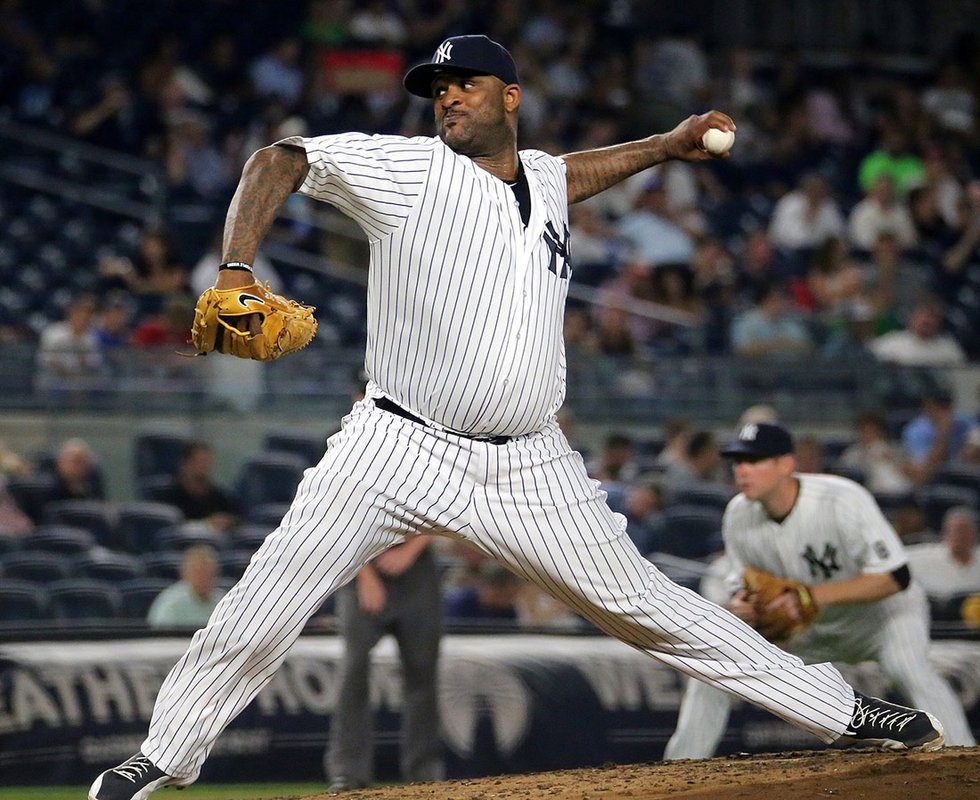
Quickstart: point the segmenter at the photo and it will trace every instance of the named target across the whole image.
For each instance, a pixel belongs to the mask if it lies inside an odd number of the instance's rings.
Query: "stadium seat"
[[[95,538],[97,543],[112,549],[123,549],[115,534],[115,519],[110,507],[106,502],[98,500],[59,500],[47,504],[44,510],[43,518],[44,524],[60,524],[78,527],[88,530]]]
[[[180,524],[184,521],[184,516],[180,509],[165,503],[146,501],[133,501],[121,504],[117,509],[116,526],[116,535],[118,540],[125,544],[125,549],[134,553],[142,553],[152,551],[155,547],[157,533],[164,528]]]
[[[110,581],[116,583],[145,575],[145,568],[142,562],[138,557],[125,553],[108,550],[104,548],[96,548],[91,551],[73,557],[72,561],[75,575],[82,577]]]
[[[224,551],[219,554],[219,559],[221,570],[221,576],[236,581],[240,579],[255,552],[251,550],[241,549],[233,549]]]
[[[56,485],[55,479],[51,475],[44,474],[25,476],[11,476],[7,481],[7,489],[17,506],[36,523],[40,522],[43,516],[45,506],[55,497]]]
[[[954,506],[966,505],[978,510],[978,494],[972,489],[958,485],[932,484],[919,490],[916,496],[925,515],[928,527],[933,531],[937,531],[941,529],[943,517],[948,509]]]
[[[233,548],[254,552],[261,545],[274,529],[274,525],[270,524],[245,524],[238,527],[231,532],[231,541]]]
[[[83,528],[73,526],[52,524],[39,526],[32,532],[23,538],[22,549],[61,553],[71,555],[85,552],[96,546],[96,540],[91,532]]]
[[[0,622],[12,623],[41,621],[50,618],[48,594],[42,585],[32,581],[20,580],[4,577],[0,582]]]
[[[948,466],[940,469],[933,475],[932,484],[951,486],[957,486],[973,490],[980,498],[980,470],[976,469],[970,469],[959,467]]]
[[[167,578],[145,576],[125,581],[119,585],[123,606],[123,616],[132,619],[145,619],[152,603],[159,594],[175,582]]]
[[[141,558],[147,578],[164,578],[172,582],[180,579],[182,555],[179,551],[160,551],[142,554]]]
[[[303,458],[291,453],[262,453],[247,460],[241,469],[237,483],[237,493],[248,510],[265,503],[287,503],[291,502],[304,471],[308,465]]]
[[[99,621],[120,618],[122,611],[122,596],[116,585],[108,581],[84,578],[76,578],[58,581],[51,584],[48,588],[54,615],[57,619],[68,620],[82,620]]]
[[[735,493],[733,489],[722,485],[708,482],[698,482],[683,486],[673,491],[671,495],[671,505],[687,505],[705,507],[723,511]]]
[[[670,505],[663,511],[663,518],[665,527],[663,538],[658,544],[658,550],[689,559],[702,559],[722,549],[721,532],[722,512],[716,509],[693,505]]]
[[[69,556],[62,553],[31,550],[27,551],[19,551],[4,555],[0,564],[0,573],[3,577],[3,583],[10,579],[15,579],[33,581],[43,584],[67,578],[72,575],[72,564]]]
[[[270,453],[287,453],[299,456],[304,460],[306,466],[312,466],[318,462],[325,452],[326,442],[326,436],[318,436],[311,433],[286,429],[276,429],[266,433],[263,445],[264,451]]]
[[[159,530],[155,538],[155,550],[160,551],[182,551],[189,547],[197,545],[209,545],[217,549],[222,549],[224,542],[221,535],[205,524],[196,522],[186,522],[166,527]]]
[[[290,504],[287,502],[283,503],[268,503],[258,504],[249,508],[247,515],[248,523],[256,525],[267,526],[270,532],[277,527],[288,510]]]
[[[190,435],[183,431],[166,428],[146,428],[137,432],[133,438],[134,456],[134,473],[137,481],[154,476],[173,476],[179,468],[185,447],[191,440]]]

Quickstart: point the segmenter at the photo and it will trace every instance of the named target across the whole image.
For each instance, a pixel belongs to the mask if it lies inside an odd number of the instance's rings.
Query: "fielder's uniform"
[[[828,743],[844,733],[854,709],[854,691],[830,664],[808,665],[767,642],[728,612],[671,582],[641,556],[625,532],[625,518],[612,512],[554,419],[564,397],[563,309],[570,272],[565,168],[563,160],[532,149],[520,153],[531,210],[526,225],[512,188],[434,138],[347,134],[285,141],[306,151],[310,169],[301,192],[337,206],[360,224],[370,240],[371,260],[368,295],[367,398],[355,404],[318,465],[307,471],[281,524],[259,548],[240,582],[226,596],[162,685],[142,753],[166,773],[182,781],[195,778],[216,737],[270,679],[308,619],[327,596],[351,580],[365,563],[408,535],[436,533],[463,538],[562,601],[603,630],[671,666],[760,705]]]
[[[779,523],[769,517],[761,503],[739,494],[731,500],[724,515],[723,530],[728,568],[726,597],[713,597],[720,603],[740,588],[743,567],[752,566],[811,585],[849,579],[860,575],[890,573],[908,563],[901,542],[867,490],[850,479],[827,475],[798,474],[799,494],[791,513]],[[831,661],[850,663],[874,660],[915,707],[928,709],[944,724],[949,745],[975,744],[960,702],[945,681],[928,664],[929,630],[928,605],[922,588],[913,581],[906,589],[873,603],[832,605],[822,610],[809,628],[789,642],[786,648],[810,662]],[[690,681],[682,701],[677,728],[666,749],[665,759],[712,757],[727,724],[731,703],[731,697],[702,683]]]

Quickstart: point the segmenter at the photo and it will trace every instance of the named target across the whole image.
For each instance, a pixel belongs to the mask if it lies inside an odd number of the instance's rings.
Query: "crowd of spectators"
[[[569,6],[547,0],[462,3],[457,0],[397,0],[359,5],[345,0],[288,0],[275,4],[232,4],[221,0],[152,4],[135,16],[122,3],[67,0],[42,5],[7,0],[0,10],[0,104],[12,118],[156,162],[165,179],[168,201],[211,204],[218,223],[248,154],[287,134],[366,130],[380,133],[431,134],[431,110],[399,85],[406,66],[428,57],[444,36],[481,30],[511,48],[521,69],[521,144],[557,153],[610,144],[670,128],[686,115],[715,107],[730,113],[739,127],[732,158],[705,168],[673,163],[641,174],[572,210],[574,278],[599,288],[601,298],[650,300],[686,316],[689,326],[651,320],[606,307],[577,316],[583,348],[612,355],[710,352],[754,357],[806,353],[945,365],[980,356],[980,129],[976,123],[980,59],[976,32],[966,32],[916,68],[891,67],[874,40],[819,62],[798,51],[774,53],[718,45],[684,24],[656,25],[642,3],[596,0]],[[172,220],[168,228],[144,230],[129,253],[93,248],[91,263],[74,266],[98,273],[97,295],[113,290],[131,300],[130,329],[162,314],[168,297],[193,298],[190,270],[208,249]],[[925,303],[939,316],[927,334],[919,330],[917,311]],[[307,226],[293,224],[288,235],[315,248]],[[945,335],[942,347],[918,347],[921,339]],[[151,342],[169,336],[159,319]]]

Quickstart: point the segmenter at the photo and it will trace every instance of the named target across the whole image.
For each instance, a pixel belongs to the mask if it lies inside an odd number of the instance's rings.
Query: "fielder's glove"
[[[748,599],[755,609],[757,617],[755,628],[768,640],[776,642],[789,639],[806,629],[817,615],[819,610],[809,587],[801,582],[777,576],[753,567],[745,567],[742,576]]]
[[[314,308],[273,294],[266,285],[257,282],[243,287],[220,290],[212,287],[202,293],[195,306],[195,316],[191,333],[192,342],[200,353],[205,354],[214,351],[230,354],[240,358],[269,361],[308,345],[317,331],[317,322],[313,315]],[[259,326],[250,325],[248,330],[240,330],[237,324],[249,315],[258,315]]]

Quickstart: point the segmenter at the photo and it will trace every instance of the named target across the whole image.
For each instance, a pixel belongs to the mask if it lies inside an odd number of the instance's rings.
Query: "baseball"
[[[706,151],[713,155],[721,155],[728,151],[733,145],[735,139],[735,135],[734,131],[724,131],[714,128],[710,128],[702,135],[702,143]]]

